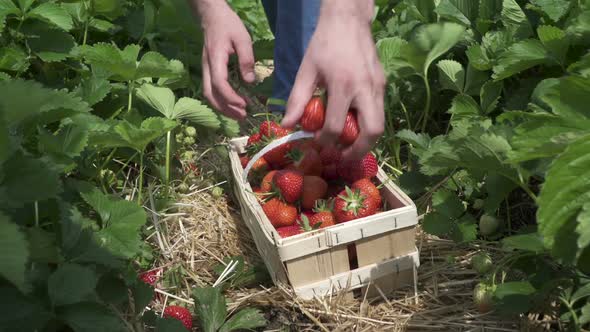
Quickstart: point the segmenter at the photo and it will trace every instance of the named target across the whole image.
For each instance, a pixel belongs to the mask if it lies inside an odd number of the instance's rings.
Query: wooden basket
[[[238,156],[244,152],[248,137],[241,137],[230,141],[230,158],[233,176],[234,190],[240,204],[243,218],[252,235],[258,250],[264,261],[275,284],[281,283],[292,286],[297,296],[306,299],[334,294],[340,291],[350,292],[359,289],[373,295],[378,291],[386,293],[397,288],[408,285],[416,287],[416,270],[419,265],[419,254],[415,244],[415,227],[417,223],[417,210],[411,199],[405,194],[379,169],[377,179],[385,184],[380,191],[386,204],[385,211],[371,216],[282,239],[264,213],[249,183],[242,182],[243,169]],[[356,248],[357,264],[351,267],[349,261],[349,246]]]

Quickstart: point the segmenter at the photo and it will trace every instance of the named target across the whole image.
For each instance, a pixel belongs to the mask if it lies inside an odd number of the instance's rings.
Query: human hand
[[[290,96],[287,103],[287,111],[282,123],[284,127],[293,128],[302,115],[306,104],[312,96],[316,86],[323,86],[327,91],[328,97],[326,115],[323,128],[316,133],[316,140],[325,147],[336,143],[343,129],[347,112],[352,106],[358,110],[357,117],[360,131],[359,136],[353,144],[343,150],[343,158],[348,159],[360,159],[369,151],[384,131],[384,121],[383,100],[385,84],[385,76],[377,55],[376,49],[371,33],[371,21],[373,9],[373,1],[352,1],[324,0],[316,30],[311,39],[299,70]]]
[[[246,107],[247,101],[234,90],[228,81],[228,63],[230,55],[236,53],[238,57],[241,75],[244,81],[251,83],[255,81],[254,66],[254,58],[251,37],[237,14],[232,11],[225,1],[193,0],[201,20],[205,38],[202,56],[203,84],[203,94],[213,107],[225,115],[234,119],[243,119],[246,115]]]

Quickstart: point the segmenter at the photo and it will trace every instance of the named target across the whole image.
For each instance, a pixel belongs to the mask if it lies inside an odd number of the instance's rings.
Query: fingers
[[[254,56],[251,38],[248,34],[246,34],[238,39],[234,40],[233,46],[237,54],[240,68],[240,72],[244,81],[251,83],[255,82],[254,65],[255,61]]]
[[[246,115],[245,109],[246,105],[246,101],[235,92],[228,81],[228,61],[231,50],[228,48],[214,47],[208,52],[208,57],[210,69],[211,81],[212,89],[217,96],[222,107],[226,108],[228,112],[233,112],[237,114],[238,118],[244,118]]]
[[[327,102],[327,109],[323,128],[318,132],[316,134],[316,139],[320,145],[328,146],[336,144],[343,130],[347,113],[349,109],[352,100],[350,90],[345,82],[337,78],[332,80],[327,86],[327,88],[330,93]]]
[[[304,58],[297,74],[295,82],[287,102],[286,113],[281,123],[282,126],[286,128],[293,128],[297,123],[301,117],[304,111],[304,109],[309,100],[312,96],[315,89],[317,77],[317,72],[312,63]]]
[[[221,108],[219,103],[214,96],[212,91],[210,71],[206,49],[204,47],[202,54],[202,60],[203,82],[203,93],[205,97],[209,102],[215,109],[220,110]]]
[[[345,160],[360,159],[368,152],[369,152],[382,134],[384,129],[384,115],[382,110],[383,106],[382,93],[379,97],[379,92],[369,88],[362,91],[356,98],[355,103],[358,110],[357,119],[359,126],[359,135],[355,142],[350,146],[343,150],[343,157]]]

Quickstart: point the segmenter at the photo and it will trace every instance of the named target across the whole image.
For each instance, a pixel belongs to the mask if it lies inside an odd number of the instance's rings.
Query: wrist
[[[340,0],[322,0],[320,16],[327,17],[335,17],[358,21],[364,24],[365,23],[371,24],[374,10],[374,0],[348,0],[344,1]]]
[[[230,9],[225,0],[189,0],[196,15],[200,18],[202,26],[206,27],[211,20],[216,20],[212,17],[218,16],[219,12]]]

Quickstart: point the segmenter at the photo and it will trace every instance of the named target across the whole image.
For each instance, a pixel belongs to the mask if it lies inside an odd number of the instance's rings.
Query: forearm
[[[330,17],[335,16],[356,19],[370,23],[373,17],[374,7],[374,0],[322,0],[320,12],[320,17]]]
[[[229,8],[229,7],[225,0],[187,0],[191,6],[195,15],[199,17],[204,28],[207,25],[209,20],[213,17],[216,12],[219,12],[220,9],[224,10]]]

